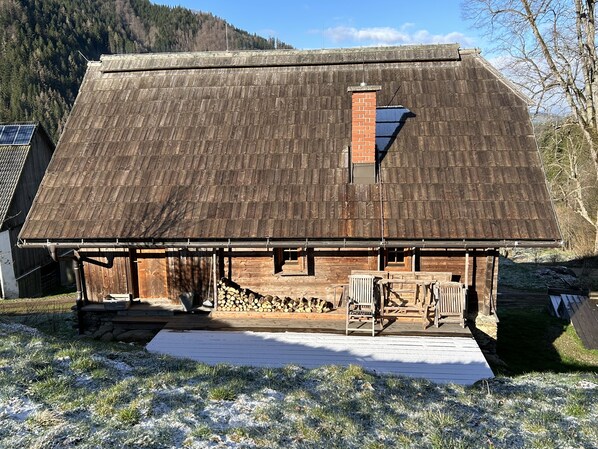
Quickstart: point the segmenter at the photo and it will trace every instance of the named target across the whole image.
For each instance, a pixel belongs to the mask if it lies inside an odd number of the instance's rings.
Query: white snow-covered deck
[[[378,337],[307,333],[288,333],[216,331],[191,331],[161,330],[147,346],[148,351],[186,358],[212,365],[221,363],[262,367],[281,367],[291,364],[312,368],[327,365],[359,365],[367,370],[382,374],[390,374],[424,378],[436,382],[469,385],[481,379],[494,376],[479,347],[473,338],[457,337],[392,336]]]

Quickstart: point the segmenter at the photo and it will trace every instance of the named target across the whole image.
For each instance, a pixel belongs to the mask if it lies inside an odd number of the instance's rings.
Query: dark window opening
[[[410,266],[411,262],[411,252],[409,249],[392,247],[390,248],[386,248],[383,253],[383,269],[386,268],[392,269],[394,268],[402,271],[406,269]]]
[[[301,248],[278,248],[274,250],[274,273],[283,275],[288,274],[292,275],[303,274],[307,274],[308,269],[305,250]]]
[[[285,248],[283,249],[282,250],[282,263],[284,264],[289,263],[293,264],[297,264],[299,263],[300,255],[300,249],[296,248]]]

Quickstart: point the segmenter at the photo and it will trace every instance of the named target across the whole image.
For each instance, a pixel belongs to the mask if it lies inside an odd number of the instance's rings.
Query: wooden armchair
[[[434,323],[437,328],[440,322],[451,322],[460,324],[464,329],[465,325],[465,318],[467,298],[466,289],[465,285],[458,282],[439,282],[434,287],[434,292],[436,299],[435,314]]]
[[[371,330],[362,327],[362,322],[370,322],[372,336],[375,336],[375,325],[377,312],[376,307],[376,294],[375,276],[359,274],[359,275],[349,275],[349,285],[348,300],[346,304],[346,336],[350,331],[359,332],[368,332]],[[351,327],[351,323],[359,322],[359,327]]]

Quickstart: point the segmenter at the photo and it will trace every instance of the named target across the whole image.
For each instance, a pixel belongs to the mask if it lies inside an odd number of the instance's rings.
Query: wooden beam
[[[212,260],[213,282],[213,306],[215,311],[217,308],[217,282],[218,284],[217,275],[217,266],[216,268],[217,260],[217,249],[213,249],[212,256]]]
[[[468,289],[469,287],[469,251],[466,251],[465,254],[465,273],[464,282],[463,282]]]
[[[484,315],[489,316],[491,313],[492,307],[491,309],[492,296],[494,293],[494,280],[495,260],[496,258],[492,252],[486,257],[486,260],[485,287],[481,313]]]

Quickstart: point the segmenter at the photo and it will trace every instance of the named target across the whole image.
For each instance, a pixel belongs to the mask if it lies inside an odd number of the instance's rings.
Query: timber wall
[[[134,298],[150,299],[155,298],[167,298],[174,303],[178,303],[178,296],[184,292],[194,292],[197,298],[210,296],[213,284],[211,251],[197,251],[182,249],[152,250],[111,250],[96,249],[79,251],[83,259],[85,290],[88,299],[92,301],[101,301],[110,293],[131,293]]]
[[[273,251],[265,249],[244,251],[234,250],[227,251],[223,254],[222,275],[237,283],[242,287],[264,294],[293,297],[315,297],[330,301],[334,299],[334,285],[347,284],[348,278],[352,270],[377,270],[378,262],[378,251],[365,249],[350,250],[346,249],[311,249],[306,252],[306,274],[295,274],[275,273]]]
[[[177,304],[179,294],[183,292],[193,292],[197,298],[213,298],[213,280],[212,251],[175,249],[159,250],[99,250],[83,250],[85,285],[88,298],[93,301],[100,301],[109,293],[132,293],[134,297],[143,299],[166,298]],[[380,261],[378,249],[308,249],[305,254],[305,265],[302,273],[277,272],[273,249],[226,249],[218,251],[216,278],[226,277],[241,286],[261,294],[294,297],[314,297],[332,301],[335,296],[335,286],[347,284],[349,276],[353,270],[378,270]],[[469,312],[489,314],[492,298],[496,298],[496,287],[498,268],[496,251],[469,250],[468,279],[465,279],[465,251],[421,249],[416,252],[415,271],[444,272],[453,272],[453,280],[465,283],[469,286]],[[411,271],[410,262],[402,270]],[[387,271],[398,271],[396,267]]]
[[[444,250],[422,249],[417,251],[416,266],[416,271],[445,272],[453,273],[453,280],[467,284],[468,288],[468,311],[472,313],[481,312],[489,315],[491,299],[496,298],[498,269],[498,252],[494,250],[469,250],[469,256],[468,279],[465,279],[466,252],[462,250]]]

